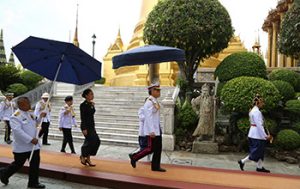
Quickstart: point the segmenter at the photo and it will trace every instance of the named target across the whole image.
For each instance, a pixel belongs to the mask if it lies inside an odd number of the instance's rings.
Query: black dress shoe
[[[40,183],[33,185],[28,185],[28,188],[46,188],[45,185],[44,185]]]
[[[64,150],[62,150],[59,152],[66,153],[66,151]]]
[[[9,179],[4,177],[3,173],[2,172],[1,170],[0,172],[0,179],[3,184],[6,185],[9,183]]]
[[[241,170],[244,171],[244,166],[245,164],[241,162],[243,161],[239,160],[238,163],[240,167]]]
[[[137,161],[133,160],[133,155],[131,154],[129,154],[131,166],[134,168],[136,168],[136,162]]]
[[[256,170],[257,172],[261,172],[270,173],[270,170],[268,170],[263,167],[261,168],[257,168]]]
[[[166,170],[162,168],[157,168],[159,169],[152,169],[152,171],[165,172],[166,172]]]
[[[10,144],[14,141],[11,140],[7,140],[6,143],[8,144]]]

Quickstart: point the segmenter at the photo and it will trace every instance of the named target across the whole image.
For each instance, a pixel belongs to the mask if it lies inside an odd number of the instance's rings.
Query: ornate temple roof
[[[7,62],[7,61],[6,57],[4,44],[3,39],[3,31],[1,28],[0,39],[0,65],[8,63]]]

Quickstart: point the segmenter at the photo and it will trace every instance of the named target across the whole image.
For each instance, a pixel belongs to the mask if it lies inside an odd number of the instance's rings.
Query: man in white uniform
[[[160,167],[162,147],[162,133],[160,125],[160,106],[157,99],[158,98],[160,97],[160,87],[158,83],[155,84],[151,84],[148,88],[149,97],[145,103],[144,106],[144,126],[143,130],[144,134],[147,138],[147,147],[135,154],[130,154],[131,164],[134,169],[136,166],[136,162],[147,155],[153,153],[152,161],[151,166],[152,171],[154,171],[165,172],[166,170]]]
[[[41,137],[43,136],[42,144],[45,145],[50,145],[48,142],[48,135],[51,118],[50,111],[51,113],[51,107],[50,103],[48,103],[48,107],[46,107],[46,103],[49,97],[49,94],[45,92],[45,93],[42,94],[41,99],[37,104],[36,104],[34,113],[36,116],[40,115],[41,112],[45,112],[47,117],[43,118],[42,122],[41,129],[38,136]]]
[[[11,142],[10,135],[11,135],[10,118],[12,114],[13,114],[16,108],[15,102],[12,101],[14,94],[12,93],[6,93],[5,95],[6,99],[5,100],[1,102],[0,107],[0,120],[3,120],[5,125],[5,133],[4,140],[7,144],[11,144],[12,140]]]
[[[34,152],[31,160],[29,166],[29,175],[28,188],[45,188],[45,185],[39,183],[39,176],[40,154],[40,145],[36,137],[37,129],[36,127],[38,123],[37,123],[40,118],[37,118],[30,109],[31,107],[29,99],[26,97],[21,97],[17,100],[17,104],[19,108],[12,116],[10,122],[11,120],[11,126],[14,139],[12,144],[13,148],[14,160],[11,164],[5,167],[0,168],[0,179],[3,184],[7,185],[9,182],[9,178],[21,168],[24,164],[27,159],[29,159],[33,145],[34,145]],[[41,113],[38,117],[45,117],[46,113]]]

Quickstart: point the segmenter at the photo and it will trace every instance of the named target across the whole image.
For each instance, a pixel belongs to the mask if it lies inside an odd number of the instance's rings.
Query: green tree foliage
[[[0,68],[0,90],[5,91],[6,91],[8,86],[14,83],[20,82],[20,72],[14,65],[8,64],[6,65],[1,65]]]
[[[200,61],[220,51],[228,46],[228,43],[233,34],[233,30],[230,17],[226,9],[222,6],[218,0],[164,0],[158,2],[157,6],[151,11],[145,24],[144,33],[144,41],[149,44],[153,44],[176,47],[185,50],[186,62],[179,62],[178,64],[183,78],[188,81],[189,87],[194,83],[193,76],[199,65]]]
[[[215,75],[221,82],[225,82],[237,77],[244,76],[250,76],[254,77],[267,78],[267,73],[265,64],[262,58],[255,53],[249,52],[240,52],[238,53],[234,53],[228,56],[220,63],[216,69],[215,74]]]
[[[300,42],[299,44],[300,38],[300,6],[297,0],[294,4],[288,11],[285,15],[283,20],[282,25],[280,32],[279,47],[279,51],[284,54],[295,58],[299,58],[300,54]]]
[[[105,84],[106,80],[107,79],[103,77],[99,80],[95,81],[96,84]]]
[[[24,85],[20,83],[16,83],[9,85],[7,89],[7,93],[8,92],[14,93],[15,96],[18,96],[23,94],[27,92],[28,90],[28,88]]]
[[[20,75],[22,82],[26,87],[30,90],[36,87],[39,82],[43,79],[43,77],[31,71],[27,70],[23,71]]]
[[[277,70],[273,70],[269,75],[269,79],[272,81],[276,80],[280,80],[285,81],[289,83],[295,88],[297,86],[298,82],[298,73],[295,72],[291,70],[283,69],[275,69]]]
[[[300,147],[300,136],[296,131],[289,129],[284,129],[286,130],[281,130],[278,134],[275,140],[275,145],[285,150],[292,150],[297,148]]]
[[[272,82],[278,90],[282,97],[283,102],[286,102],[288,100],[293,99],[295,95],[295,91],[293,87],[290,83],[284,81],[278,80],[274,80],[276,81],[272,81]]]
[[[221,100],[224,104],[224,110],[231,112],[248,112],[252,105],[252,101],[256,94],[260,94],[263,98],[265,102],[264,109],[268,111],[273,109],[273,108],[277,107],[279,101],[281,97],[277,89],[270,81],[259,78],[253,77],[247,77],[243,76],[243,77],[234,78],[226,83],[221,92]]]

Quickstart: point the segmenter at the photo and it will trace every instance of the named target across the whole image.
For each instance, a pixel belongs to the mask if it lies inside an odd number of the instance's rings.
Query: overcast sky
[[[29,36],[41,37],[63,41],[72,41],[74,34],[76,18],[76,12],[77,2],[79,5],[79,36],[80,48],[92,55],[92,35],[96,34],[95,57],[101,61],[106,52],[110,44],[115,41],[119,26],[121,30],[121,35],[124,43],[128,44],[132,36],[134,28],[139,19],[141,4],[142,0],[0,0],[0,27],[4,32],[4,44],[6,49],[7,59],[11,51],[10,48],[23,40]],[[247,49],[250,49],[259,31],[263,51],[265,52],[267,47],[267,35],[261,29],[263,22],[271,8],[275,8],[277,4],[277,0],[219,0],[228,11],[231,17],[233,26],[235,29],[235,34],[240,36]]]

